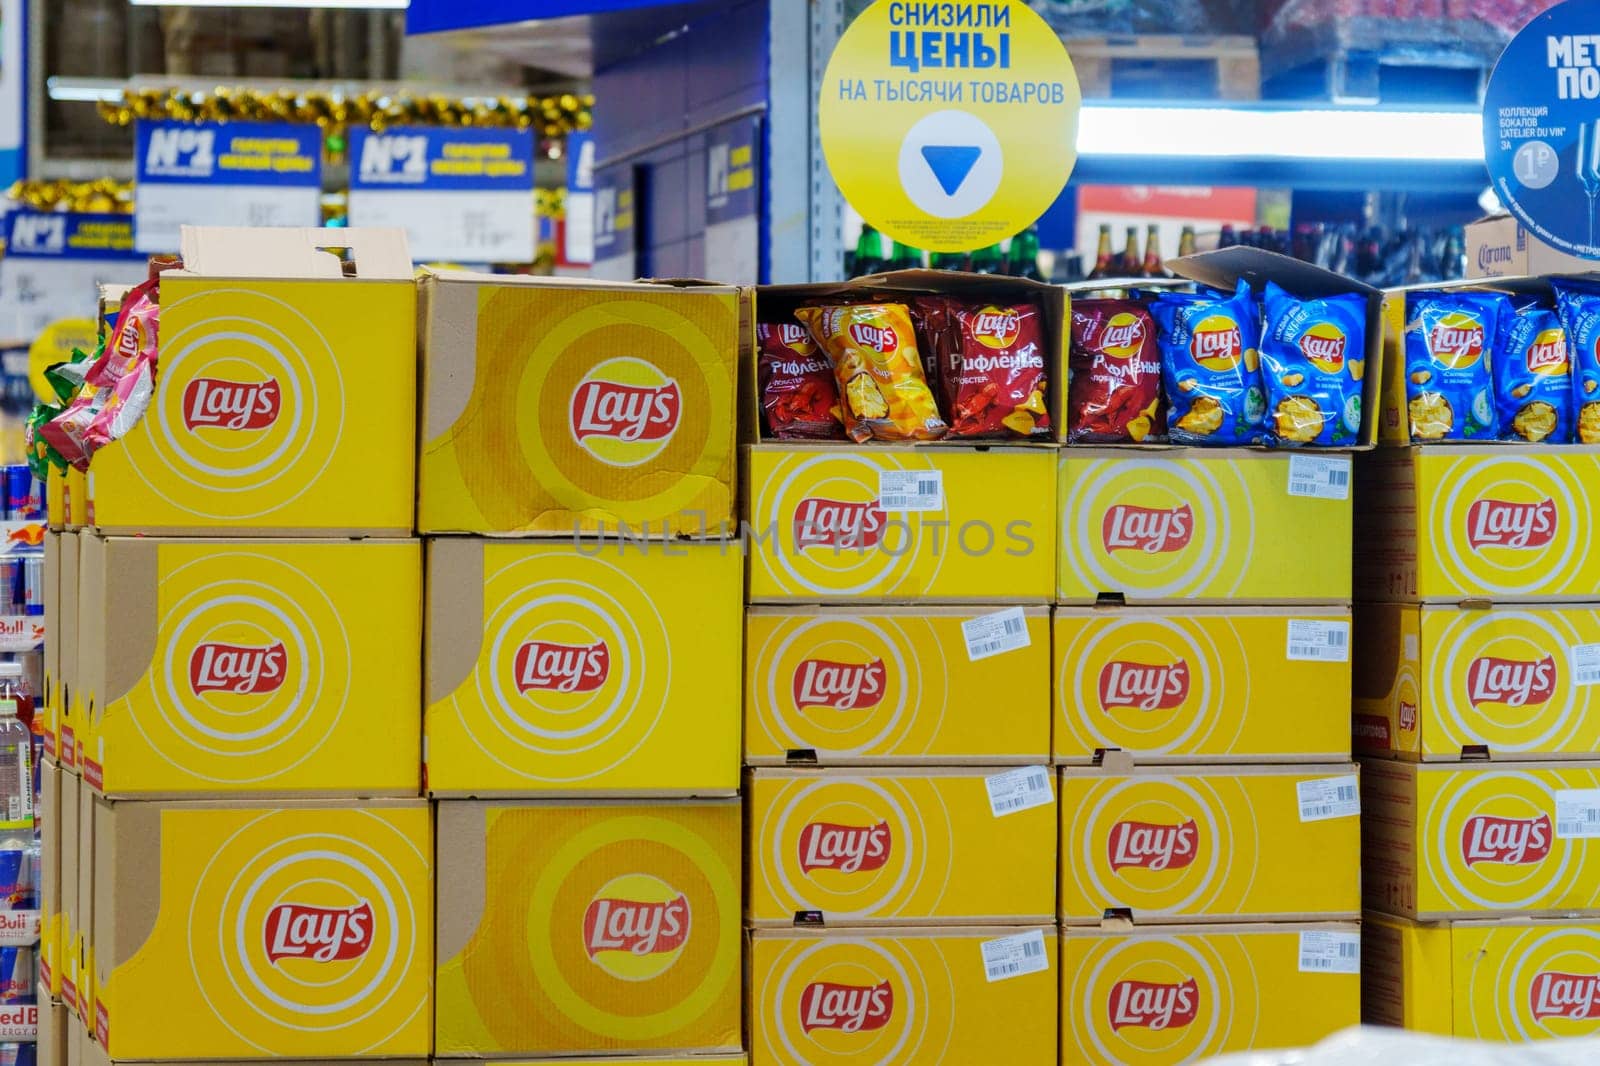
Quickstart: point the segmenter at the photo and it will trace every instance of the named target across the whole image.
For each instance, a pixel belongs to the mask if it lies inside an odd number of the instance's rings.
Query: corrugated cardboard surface
[[[1007,770],[944,767],[811,770],[757,769],[747,779],[750,882],[746,915],[753,926],[793,926],[800,915],[815,911],[828,927],[992,922],[1021,925],[1053,918],[1055,805],[1051,803],[995,814],[986,780]]]
[[[68,1003],[70,1009],[76,1011],[76,984],[83,929],[79,899],[79,888],[81,794],[77,777],[64,772],[62,778],[60,816],[61,829],[60,870],[61,915],[59,960],[52,978],[52,993]]]
[[[814,761],[820,765],[976,763],[1024,764],[1045,762],[1049,748],[1050,654],[1049,608],[1023,608],[1027,646],[973,661],[964,637],[963,623],[1007,608],[997,607],[798,607],[752,608],[746,612],[744,761],[749,765],[781,765],[788,761]],[[996,713],[996,696],[1002,692],[1001,713]]]
[[[50,758],[57,758],[59,738],[59,696],[61,665],[61,636],[60,631],[62,607],[61,579],[63,546],[61,533],[52,531],[45,534],[43,580],[45,641],[43,662],[42,691],[36,694],[35,715],[42,723],[44,752]]]
[[[60,606],[58,626],[60,653],[60,699],[61,717],[58,756],[63,769],[75,773],[78,765],[77,736],[83,712],[77,692],[79,661],[79,609],[81,554],[78,532],[63,533],[61,538]]]
[[[37,814],[41,845],[39,895],[41,918],[41,938],[39,948],[39,980],[46,993],[44,998],[59,997],[59,979],[57,975],[62,953],[61,936],[63,905],[62,879],[63,871],[63,828],[62,773],[56,764],[46,760],[41,769],[40,799]]]
[[[730,799],[706,801],[440,801],[439,806],[439,867],[450,874],[439,882],[435,1049],[442,1056],[567,1055],[601,1052],[737,1051],[741,1045],[740,805]]]

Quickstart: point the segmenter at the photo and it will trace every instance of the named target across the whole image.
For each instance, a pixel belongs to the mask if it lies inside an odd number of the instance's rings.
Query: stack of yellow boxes
[[[1600,560],[1589,546],[1600,485],[1600,448],[1591,445],[1461,444],[1408,445],[1403,352],[1405,292],[1386,297],[1387,342],[1384,431],[1388,447],[1362,459],[1358,506],[1358,642],[1356,745],[1364,757],[1366,957],[1364,1012],[1368,1021],[1477,1039],[1516,1040],[1600,1034],[1600,697]],[[1548,297],[1547,282],[1498,279],[1495,288],[1530,289]]]
[[[338,238],[356,262],[349,277],[315,231],[186,231],[184,272],[165,274],[160,293],[161,373],[146,417],[122,440],[98,453],[90,476],[55,515],[67,528],[51,539],[52,616],[59,638],[47,655],[52,761],[45,769],[47,943],[46,993],[57,1003],[41,1011],[41,1060],[51,1063],[383,1056],[420,1064],[429,1053],[433,903],[432,824],[420,783],[421,551],[412,535],[415,291],[401,234],[351,231]]]
[[[746,539],[750,547],[744,726],[748,816],[749,1026],[753,1066],[817,1063],[1051,1062],[1057,1051],[1058,947],[1055,934],[1055,806],[1049,764],[1049,602],[1055,573],[1054,447],[1039,445],[755,443],[746,451]],[[1051,366],[1059,366],[1064,304],[1060,290],[1013,279],[967,279],[958,295],[997,304],[1035,300],[1042,310]],[[784,324],[801,301],[858,296],[843,285],[762,288],[756,298],[760,321]],[[887,285],[919,291],[941,284],[940,275],[901,274]]]
[[[1067,446],[1060,462],[1058,595],[1054,621],[1054,761],[1060,768],[1061,1062],[1180,1063],[1242,1049],[1304,1046],[1359,1020],[1359,812],[1356,771],[1350,760],[1351,456],[1236,449]],[[1290,260],[1241,249],[1176,264],[1198,281],[1231,291],[1241,273],[1309,297],[1350,290],[1352,283]]]
[[[741,815],[738,791],[742,563],[734,532],[735,380],[751,332],[747,292],[728,287],[582,284],[446,273],[423,280],[424,357],[418,527],[427,538],[426,769],[429,792],[437,798],[439,892],[435,970],[434,1047],[439,1060],[492,1058],[514,1062],[742,1062]]]

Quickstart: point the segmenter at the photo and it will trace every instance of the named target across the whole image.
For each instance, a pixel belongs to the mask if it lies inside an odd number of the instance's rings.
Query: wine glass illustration
[[[1592,124],[1581,121],[1578,126],[1579,137],[1576,158],[1576,177],[1587,195],[1589,231],[1588,243],[1591,248],[1595,245],[1596,199],[1600,192],[1600,120]]]

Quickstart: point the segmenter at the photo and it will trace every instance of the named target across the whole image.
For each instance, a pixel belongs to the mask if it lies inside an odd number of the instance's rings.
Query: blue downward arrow
[[[983,149],[972,146],[930,146],[921,147],[921,153],[947,196],[954,195],[967,178],[981,155]]]

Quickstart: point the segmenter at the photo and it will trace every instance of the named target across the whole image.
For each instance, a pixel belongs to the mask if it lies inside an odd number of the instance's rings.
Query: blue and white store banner
[[[721,124],[707,133],[707,176],[706,225],[704,239],[704,276],[750,285],[760,280],[760,200],[761,123],[759,117],[751,116]]]
[[[141,119],[136,125],[135,245],[140,252],[157,253],[178,251],[180,225],[316,227],[320,225],[322,134],[319,126],[298,124],[239,122],[199,124]]]
[[[567,173],[565,199],[564,258],[569,264],[586,265],[594,261],[594,171],[595,143],[592,133],[583,131],[570,133],[566,140]]]
[[[26,0],[0,0],[0,190],[25,175],[27,148],[27,61]]]
[[[635,222],[635,173],[632,163],[620,163],[594,171],[594,257],[591,274],[595,279],[617,281],[633,281],[639,276]]]
[[[375,133],[365,129],[352,130],[349,220],[352,227],[394,226],[406,229],[413,260],[430,262],[529,263],[535,258],[534,141],[531,130],[409,127]]]
[[[147,275],[146,257],[134,248],[133,217],[125,214],[45,212],[18,210],[7,216],[7,251],[0,263],[0,340],[30,342],[52,324],[64,319],[94,319],[97,311],[100,284],[137,284]]]

